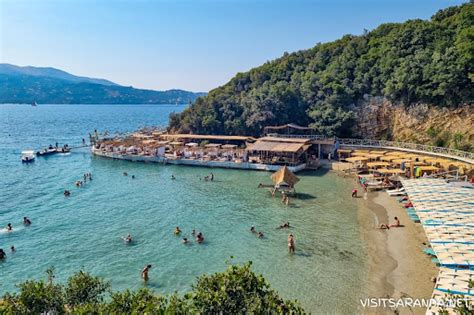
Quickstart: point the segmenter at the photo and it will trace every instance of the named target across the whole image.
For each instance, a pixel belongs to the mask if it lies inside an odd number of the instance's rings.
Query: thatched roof
[[[287,166],[284,166],[281,168],[271,176],[273,182],[275,186],[285,185],[285,184],[289,186],[289,187],[293,187],[299,180],[299,178],[290,171]]]

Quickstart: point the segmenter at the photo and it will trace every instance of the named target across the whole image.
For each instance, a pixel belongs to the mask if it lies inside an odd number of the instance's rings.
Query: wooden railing
[[[401,149],[405,149],[415,151],[420,151],[429,153],[433,153],[439,155],[444,155],[456,158],[460,158],[470,160],[471,163],[474,162],[474,153],[453,149],[448,148],[431,146],[422,144],[418,144],[402,142],[382,140],[359,139],[337,138],[340,145],[350,146],[369,147],[394,148]]]
[[[333,140],[335,144],[337,142],[340,146],[363,147],[377,148],[400,149],[402,150],[429,153],[436,155],[444,156],[455,159],[474,164],[474,153],[453,149],[442,147],[431,146],[422,144],[418,144],[394,141],[380,140],[346,138],[328,137],[321,135],[298,135],[276,134],[269,134],[269,136],[292,138],[304,138],[314,140]]]

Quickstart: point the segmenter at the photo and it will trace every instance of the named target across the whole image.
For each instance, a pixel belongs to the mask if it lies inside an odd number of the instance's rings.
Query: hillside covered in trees
[[[225,85],[211,91],[207,96],[198,98],[191,107],[179,114],[173,114],[170,118],[170,129],[174,131],[211,134],[236,134],[259,135],[264,126],[282,124],[292,122],[313,127],[317,132],[328,135],[353,136],[353,128],[356,124],[358,108],[370,97],[378,97],[402,107],[417,106],[424,103],[436,108],[455,109],[464,105],[472,112],[474,93],[474,4],[468,3],[460,6],[454,6],[439,11],[429,20],[410,20],[403,23],[387,23],[359,36],[347,35],[336,41],[317,45],[311,49],[285,54],[280,58],[244,73],[239,73]]]

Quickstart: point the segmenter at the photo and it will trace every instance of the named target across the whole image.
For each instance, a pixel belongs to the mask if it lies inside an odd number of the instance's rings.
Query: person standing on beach
[[[150,265],[145,266],[141,273],[141,276],[144,281],[147,282],[149,279],[148,273],[152,266],[152,265],[148,264]]]
[[[295,245],[294,236],[291,234],[289,234],[288,239],[288,245],[289,253],[295,253]]]

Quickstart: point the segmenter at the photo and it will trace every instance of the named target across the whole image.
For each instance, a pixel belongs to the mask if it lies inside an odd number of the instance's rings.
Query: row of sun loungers
[[[412,206],[407,208],[408,212],[418,216],[431,246],[424,249],[425,253],[433,257],[432,260],[440,266],[440,270],[433,293],[432,298],[438,301],[452,299],[454,295],[470,299],[474,304],[474,289],[469,287],[469,281],[474,280],[474,190],[472,186],[452,185],[441,179],[420,178],[415,180],[402,180],[402,184]],[[435,305],[428,309],[427,314],[437,314],[441,309]],[[453,313],[453,309],[447,309],[449,313]]]

